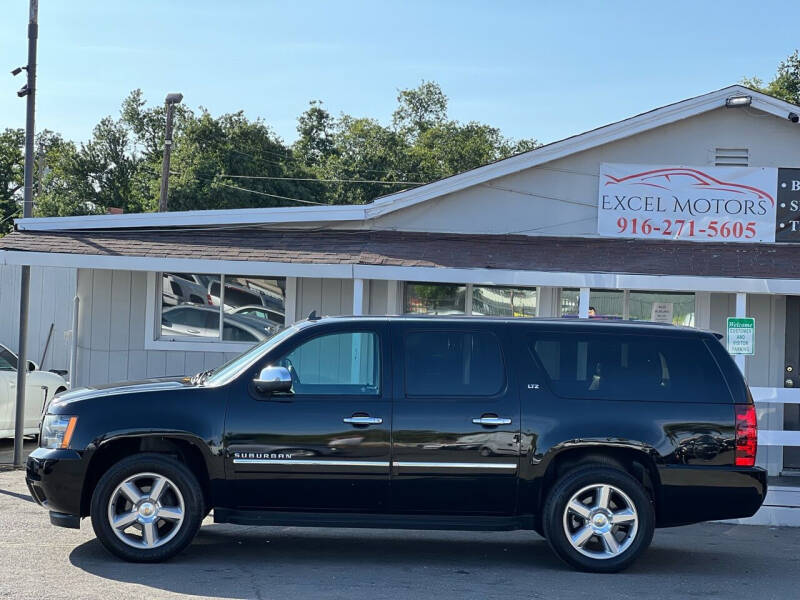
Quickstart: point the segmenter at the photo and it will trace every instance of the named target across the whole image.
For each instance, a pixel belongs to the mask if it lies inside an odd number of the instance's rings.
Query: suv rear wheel
[[[96,536],[109,551],[122,559],[135,562],[155,562],[168,559],[182,551],[193,539],[203,518],[204,504],[201,490],[196,478],[186,466],[171,457],[158,454],[138,454],[124,459],[112,466],[101,478],[93,493],[91,505],[91,519]]]
[[[597,572],[616,572],[627,568],[650,544],[654,529],[654,510],[649,494],[638,481],[623,471],[603,465],[585,465],[567,473],[557,481],[547,498],[543,513],[545,537],[555,553],[569,564],[582,570]]]

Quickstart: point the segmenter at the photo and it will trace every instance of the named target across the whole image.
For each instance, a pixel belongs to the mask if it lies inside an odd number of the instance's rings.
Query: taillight
[[[735,466],[741,466],[750,467],[754,466],[757,452],[757,421],[755,408],[753,404],[739,404],[735,406],[736,427],[735,428]]]

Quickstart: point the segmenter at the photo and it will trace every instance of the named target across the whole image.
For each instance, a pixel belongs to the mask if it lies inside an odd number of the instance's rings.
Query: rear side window
[[[699,339],[650,336],[573,333],[535,335],[528,337],[528,350],[542,366],[547,374],[552,391],[559,396],[575,398],[592,398],[616,400],[699,402],[730,402],[730,394],[717,365],[704,343]]]
[[[407,396],[492,396],[500,392],[505,384],[505,370],[499,342],[493,334],[487,332],[439,331],[410,332],[405,339],[405,379]]]

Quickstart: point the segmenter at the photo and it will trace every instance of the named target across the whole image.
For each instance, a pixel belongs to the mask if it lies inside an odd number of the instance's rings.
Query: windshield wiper
[[[214,369],[208,369],[210,370],[203,371],[196,374],[191,377],[190,382],[191,384],[198,385],[202,384],[206,380],[213,370]]]

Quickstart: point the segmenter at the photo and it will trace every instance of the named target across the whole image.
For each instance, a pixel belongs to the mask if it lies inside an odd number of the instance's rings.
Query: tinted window
[[[293,390],[295,394],[320,395],[377,395],[380,390],[380,359],[378,339],[374,333],[366,332],[348,332],[319,336],[303,343],[275,363],[289,368],[293,378]]]
[[[17,358],[15,355],[5,348],[0,346],[0,370],[17,370]]]
[[[484,332],[432,331],[409,333],[405,339],[405,370],[406,390],[407,396],[491,396],[500,392],[505,382],[505,371],[500,347],[497,339],[493,334]]]
[[[532,335],[528,341],[529,351],[536,356],[548,375],[550,386],[555,393],[564,397],[654,401],[729,402],[730,396],[719,369],[709,351],[701,339],[651,336],[569,333]]]
[[[230,341],[253,342],[259,340],[253,334],[244,329],[229,323],[224,323],[223,330],[224,339]]]
[[[164,314],[173,322],[189,326],[211,329],[218,329],[219,315],[215,310],[209,310],[190,308],[179,308]]]

